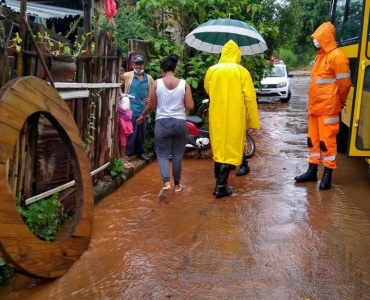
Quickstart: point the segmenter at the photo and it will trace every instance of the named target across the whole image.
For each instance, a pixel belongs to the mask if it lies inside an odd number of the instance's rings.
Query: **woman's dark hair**
[[[164,72],[173,71],[175,70],[178,62],[178,55],[174,54],[169,54],[165,59],[161,61],[160,67]]]

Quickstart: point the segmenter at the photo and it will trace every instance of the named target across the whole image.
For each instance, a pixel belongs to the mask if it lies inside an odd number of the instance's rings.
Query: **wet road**
[[[320,191],[317,183],[294,184],[294,176],[306,170],[306,125],[307,77],[293,77],[292,82],[293,97],[289,103],[259,103],[262,129],[254,135],[257,146],[257,154],[250,161],[251,173],[243,177],[236,177],[233,171],[229,181],[236,191],[232,196],[219,201],[213,198],[212,193],[214,186],[212,155],[201,158],[193,155],[185,155],[183,176],[183,192],[176,194],[169,194],[169,204],[159,204],[156,197],[161,185],[157,162],[152,163],[96,206],[95,211],[93,237],[90,247],[64,277],[24,290],[10,293],[0,298],[5,299],[265,299],[370,299],[370,209],[367,165],[362,158],[347,158],[341,153],[338,158],[338,169],[334,171],[332,190]]]

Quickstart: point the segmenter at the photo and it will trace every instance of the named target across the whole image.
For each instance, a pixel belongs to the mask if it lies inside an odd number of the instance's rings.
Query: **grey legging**
[[[182,160],[185,149],[185,145],[187,144],[188,133],[185,119],[183,120],[172,118],[161,119],[156,120],[154,132],[155,136],[155,148],[163,182],[167,182],[170,181],[169,163],[170,157],[172,157],[172,173],[175,185],[179,183],[181,179],[182,167]]]

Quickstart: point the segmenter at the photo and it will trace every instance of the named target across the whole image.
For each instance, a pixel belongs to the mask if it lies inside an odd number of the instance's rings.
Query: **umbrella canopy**
[[[239,47],[243,55],[250,55],[262,53],[268,49],[266,42],[256,29],[252,26],[242,21],[230,19],[214,19],[200,25],[185,37],[185,41],[188,45],[198,50],[213,53],[220,53],[225,43],[232,39]]]

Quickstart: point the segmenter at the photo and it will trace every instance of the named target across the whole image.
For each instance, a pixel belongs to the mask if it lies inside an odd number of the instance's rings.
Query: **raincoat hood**
[[[237,63],[239,64],[241,60],[241,52],[238,46],[233,40],[230,40],[223,46],[219,63],[228,62]]]
[[[311,38],[318,40],[321,46],[317,53],[311,72],[311,79],[308,91],[309,96],[308,107],[308,114],[314,115],[328,115],[340,113],[342,105],[341,103],[345,103],[351,86],[350,70],[349,65],[349,60],[337,46],[335,39],[335,27],[329,22],[325,22],[317,28],[315,32],[311,36]]]
[[[331,51],[336,48],[337,48],[337,44],[335,39],[335,35],[336,33],[335,28],[331,22],[326,22],[322,24],[321,24],[311,36],[312,40],[315,39],[320,43],[322,49],[327,53]]]

